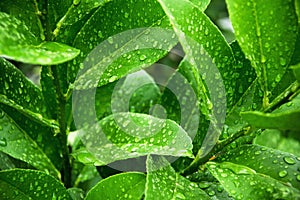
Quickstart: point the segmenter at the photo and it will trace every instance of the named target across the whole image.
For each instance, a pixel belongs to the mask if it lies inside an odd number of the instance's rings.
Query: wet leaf
[[[14,163],[13,163],[8,155],[0,151],[0,169],[3,170],[15,168],[15,167]]]
[[[43,27],[42,29],[40,18],[39,20],[39,15],[42,15],[39,12],[36,1],[34,0],[15,0],[12,4],[10,0],[3,0],[1,1],[0,2],[0,11],[8,14],[15,17],[20,20],[24,22],[29,29],[35,36],[40,38],[41,40],[45,39],[44,32]]]
[[[165,158],[161,157],[154,157],[148,156],[147,163],[147,179],[145,195],[145,200],[150,200],[163,199],[167,200],[176,199],[210,199],[208,195],[204,191],[200,189],[196,183],[191,182],[187,179],[175,172],[175,170],[171,167],[169,162]]]
[[[291,101],[283,105],[271,113],[265,113],[257,111],[247,112],[242,112],[241,115],[248,123],[258,128],[280,129],[281,130],[300,130],[299,120],[300,118],[300,95],[296,97]]]
[[[57,177],[61,177],[59,172],[48,157],[43,150],[32,138],[16,125],[17,124],[0,109],[0,151],[4,152],[17,159],[19,159],[30,164],[38,169],[46,171]]]
[[[146,180],[147,179],[143,173],[131,172],[128,173],[124,173],[112,176],[101,181],[94,187],[89,191],[86,197],[86,200],[97,200],[101,198],[109,200],[122,199],[127,199],[127,198],[135,200],[140,200],[144,192]]]
[[[84,128],[79,131],[81,138],[87,149],[82,151],[77,152],[73,155],[84,163],[95,163],[95,165],[104,165],[118,160],[122,160],[130,158],[134,158],[150,154],[193,157],[191,150],[192,150],[192,141],[184,130],[176,123],[168,119],[160,119],[149,115],[134,113],[116,113],[103,119],[98,123],[92,125],[88,128]]]
[[[204,11],[205,11],[205,10],[209,4],[211,0],[200,0],[202,1],[196,0],[187,0],[189,1],[193,4],[198,7],[199,10]]]
[[[0,171],[0,199],[18,199],[22,200],[33,199],[61,199],[72,200],[67,191],[64,187],[57,179],[42,172],[30,170],[18,169],[12,170]]]
[[[79,50],[66,45],[54,42],[43,42],[31,33],[28,28],[23,22],[12,16],[5,14],[7,13],[0,12],[0,22],[1,20],[0,29],[1,33],[0,38],[0,56],[26,63],[35,64],[47,65],[51,65],[65,62],[74,58],[79,54]]]
[[[272,178],[282,182],[283,183],[287,183],[298,189],[300,188],[300,173],[298,169],[300,165],[300,159],[292,154],[269,148],[261,146],[255,145],[244,145],[232,150],[221,156],[220,159],[222,161],[231,162],[240,165],[244,165],[261,174],[272,177]]]
[[[74,82],[77,74],[76,86],[80,89],[90,88],[107,84],[116,80],[127,74],[148,66],[154,63],[162,57],[178,42],[170,29],[169,23],[162,10],[157,2],[148,0],[142,1],[123,0],[121,1],[113,1],[99,7],[84,25],[76,36],[73,46],[81,50],[82,54],[69,64],[68,70],[68,75],[70,82]],[[81,63],[83,63],[83,70],[78,74]]]
[[[237,199],[297,199],[300,195],[300,191],[290,186],[286,185],[281,182],[274,179],[268,176],[258,173],[254,170],[245,166],[227,162],[221,163],[208,163],[207,166],[210,171],[220,182],[230,195]]]
[[[85,195],[85,193],[82,189],[74,187],[72,188],[68,188],[67,190],[72,200],[83,200]]]
[[[291,58],[297,35],[297,17],[292,0],[282,0],[274,2],[270,0],[266,1],[257,1],[253,2],[238,0],[226,0],[231,20],[235,31],[236,37],[247,58],[251,61],[252,65],[255,69],[266,98],[267,98],[268,94],[282,78],[285,73]]]

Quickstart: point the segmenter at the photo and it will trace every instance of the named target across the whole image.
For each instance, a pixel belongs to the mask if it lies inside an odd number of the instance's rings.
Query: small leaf
[[[0,38],[0,56],[26,63],[35,64],[48,65],[52,65],[65,62],[74,58],[79,54],[79,50],[75,49],[66,45],[54,42],[42,42],[31,33],[26,25],[21,21],[12,16],[10,16],[5,13],[0,12],[0,22],[1,20],[0,29],[1,33]]]
[[[241,115],[247,122],[254,126],[258,128],[267,128],[271,129],[290,130],[300,130],[300,126],[299,122],[300,116],[300,95],[296,96],[291,102],[284,104],[280,107],[271,113],[263,113],[258,111],[246,112],[242,112]]]
[[[53,177],[44,173],[34,170],[15,169],[13,170],[0,171],[0,199],[18,199],[22,200],[29,199],[61,199],[72,200],[67,191],[61,183]]]
[[[177,173],[175,171],[170,165],[170,164],[165,158],[161,157],[154,157],[148,156],[147,163],[147,179],[145,195],[145,200],[151,200],[162,199],[166,200],[181,199],[210,199],[208,195],[204,191],[200,189],[196,183],[191,182]]]
[[[88,151],[77,152],[77,158],[83,153],[86,155],[80,156],[85,159],[88,154],[92,155],[87,158],[89,164],[95,160],[97,160],[97,165],[104,165],[118,160],[122,160],[130,158],[134,158],[145,155],[151,154],[177,156],[186,156],[193,157],[192,152],[192,141],[185,131],[178,125],[174,122],[168,119],[160,119],[149,115],[134,113],[118,113],[109,116],[103,119],[98,123],[92,125],[88,128],[84,128],[79,131],[82,140]]]
[[[252,65],[255,69],[265,96],[265,107],[267,103],[268,94],[282,78],[285,73],[293,53],[294,46],[296,41],[298,24],[297,21],[297,16],[295,12],[294,1],[290,0],[280,0],[275,2],[270,0],[264,1],[260,1],[226,0],[231,20],[235,31],[236,37],[247,58],[251,61]]]
[[[232,150],[221,156],[220,159],[222,161],[231,162],[239,165],[243,165],[248,167],[254,170],[258,173],[266,175],[278,180],[283,183],[287,183],[298,189],[300,188],[300,173],[298,169],[300,166],[300,159],[293,155],[292,154],[269,148],[256,145],[244,145]]]
[[[283,183],[265,175],[257,173],[252,169],[242,165],[239,165],[228,162],[221,163],[208,163],[207,166],[210,171],[220,182],[223,186],[234,198],[239,199],[296,199],[300,197],[300,191],[290,186],[283,184]]]
[[[298,82],[300,83],[300,62],[299,64],[291,67],[293,69],[294,73],[295,76]]]
[[[135,200],[140,200],[144,192],[145,187],[146,179],[145,175],[143,173],[131,172],[129,173],[124,173],[112,176],[109,177],[101,181],[94,187],[89,191],[85,199],[88,200],[98,200],[99,198],[107,200],[123,199],[127,199],[127,198]]]
[[[48,157],[32,138],[31,138],[22,130],[16,125],[14,121],[10,118],[0,109],[0,151],[4,152],[17,159],[19,159],[30,164],[38,169],[46,171],[57,177],[60,177],[60,174],[51,161]]]

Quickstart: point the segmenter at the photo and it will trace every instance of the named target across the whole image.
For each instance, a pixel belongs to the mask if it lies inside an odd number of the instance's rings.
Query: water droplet
[[[0,146],[4,147],[7,146],[7,142],[6,138],[2,138],[4,137],[0,138]]]
[[[210,196],[214,196],[215,195],[215,191],[211,190],[209,191],[208,192],[209,197]]]
[[[73,5],[76,6],[82,1],[80,0],[73,0]]]
[[[119,78],[117,76],[113,76],[109,78],[109,82],[113,82],[117,80]]]
[[[281,170],[283,171],[280,171],[278,175],[280,175],[278,176],[282,178],[286,176],[287,176],[288,172],[285,170]]]
[[[98,31],[98,36],[99,38],[103,38],[103,35],[101,31]]]
[[[177,193],[176,196],[177,198],[182,199],[186,199],[186,197],[181,193]]]
[[[200,182],[199,185],[200,188],[203,189],[209,188],[211,184],[208,182]]]
[[[141,60],[139,61],[143,61],[147,59],[147,56],[145,55],[141,55],[139,59]]]
[[[286,64],[286,59],[282,58],[280,58],[280,64],[283,66],[287,65]]]
[[[2,119],[5,115],[4,111],[0,110],[0,119]]]
[[[110,36],[107,40],[109,44],[113,44],[113,38],[111,37]]]
[[[300,181],[300,175],[299,173],[296,177],[297,180]]]
[[[266,61],[266,57],[263,55],[261,55],[261,63],[265,63]]]
[[[294,159],[290,157],[284,157],[284,161],[288,164],[293,165],[296,163]]]

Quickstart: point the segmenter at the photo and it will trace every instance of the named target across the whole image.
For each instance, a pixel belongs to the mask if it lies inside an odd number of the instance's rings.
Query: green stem
[[[249,126],[242,129],[236,134],[235,134],[228,138],[216,144],[212,150],[208,154],[203,157],[202,158],[202,153],[201,148],[198,152],[195,159],[193,161],[190,165],[181,172],[181,174],[185,176],[193,173],[197,171],[199,167],[209,161],[211,157],[215,156],[217,154],[223,149],[230,144],[239,138],[248,134],[251,132],[251,128]]]

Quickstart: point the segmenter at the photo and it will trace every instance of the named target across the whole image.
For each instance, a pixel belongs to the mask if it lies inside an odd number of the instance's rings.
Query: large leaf
[[[0,199],[16,199],[23,200],[32,199],[36,200],[41,199],[61,199],[72,200],[67,191],[61,183],[53,177],[41,172],[37,171],[29,170],[16,169],[14,170],[0,171]]]
[[[83,26],[76,36],[73,45],[81,50],[82,54],[73,61],[70,65],[68,75],[70,82],[74,82],[76,75],[78,76],[77,82],[77,86],[86,86],[82,88],[91,88],[98,84],[100,86],[114,81],[131,72],[139,70],[142,67],[146,67],[155,62],[165,55],[167,51],[171,49],[177,43],[177,39],[172,36],[173,31],[164,29],[169,27],[169,23],[158,3],[150,0],[142,1],[121,0],[109,2],[99,7],[96,11]],[[79,74],[77,75],[81,63],[85,69]],[[147,12],[143,11],[147,6]],[[119,10],[123,12],[114,12]]]
[[[300,189],[300,174],[298,170],[300,166],[300,159],[293,155],[289,153],[282,152],[278,150],[268,148],[256,145],[244,145],[232,150],[225,154],[220,157],[221,161],[231,162],[237,164],[246,166],[254,170],[258,173],[266,175],[278,180],[282,182],[288,183],[294,187]]]
[[[269,93],[282,78],[286,70],[292,56],[297,35],[297,29],[298,25],[293,0],[280,0],[275,2],[270,0],[264,1],[260,0],[260,1],[227,0],[228,9],[238,42],[255,69],[265,96],[264,106],[267,106],[268,102],[267,98]]]
[[[1,127],[0,131],[1,135],[0,138],[0,151],[4,152],[15,158],[19,159],[30,164],[38,169],[50,172],[52,175],[59,177],[60,175],[59,171],[55,167],[51,161],[45,153],[32,138],[31,138],[22,130],[17,126],[13,120],[9,117],[0,109],[0,127]]]
[[[185,131],[177,124],[171,120],[167,119],[160,119],[149,115],[134,113],[116,113],[103,119],[98,123],[92,125],[88,128],[84,128],[79,131],[84,144],[85,144],[88,151],[77,152],[75,155],[78,159],[84,158],[83,162],[88,163],[94,163],[97,165],[104,165],[118,160],[122,160],[151,154],[177,156],[186,156],[193,157],[192,152],[192,141]]]
[[[43,42],[31,33],[25,23],[12,16],[8,15],[5,13],[0,12],[0,22],[1,20],[0,29],[1,33],[0,38],[0,56],[1,56],[27,63],[36,64],[49,65],[61,63],[72,59],[79,54],[79,50],[66,45],[54,42]]]
[[[136,200],[140,200],[144,192],[145,187],[146,179],[145,175],[142,173],[131,172],[129,173],[124,173],[112,176],[101,181],[94,187],[89,191],[86,197],[86,200],[98,200],[99,198],[107,200],[124,199],[128,198],[131,199]]]
[[[208,195],[204,191],[200,189],[196,183],[191,182],[177,173],[175,171],[170,165],[170,164],[165,158],[161,157],[154,157],[148,156],[147,163],[147,181],[145,195],[145,200],[150,200],[163,199],[167,200],[180,199],[210,199]]]
[[[234,164],[229,162],[225,162],[221,163],[208,163],[207,166],[211,172],[220,182],[224,187],[231,195],[237,199],[252,199],[256,200],[263,199],[287,199],[285,200],[294,199],[298,199],[300,196],[300,191],[292,187],[274,179],[268,176],[258,173],[254,170],[245,166],[241,165]]]
[[[258,128],[268,128],[272,129],[291,130],[300,130],[299,120],[300,118],[300,95],[296,96],[291,102],[284,104],[276,110],[271,113],[264,113],[256,111],[249,112],[245,112],[241,113],[242,117],[248,122],[252,125]]]

